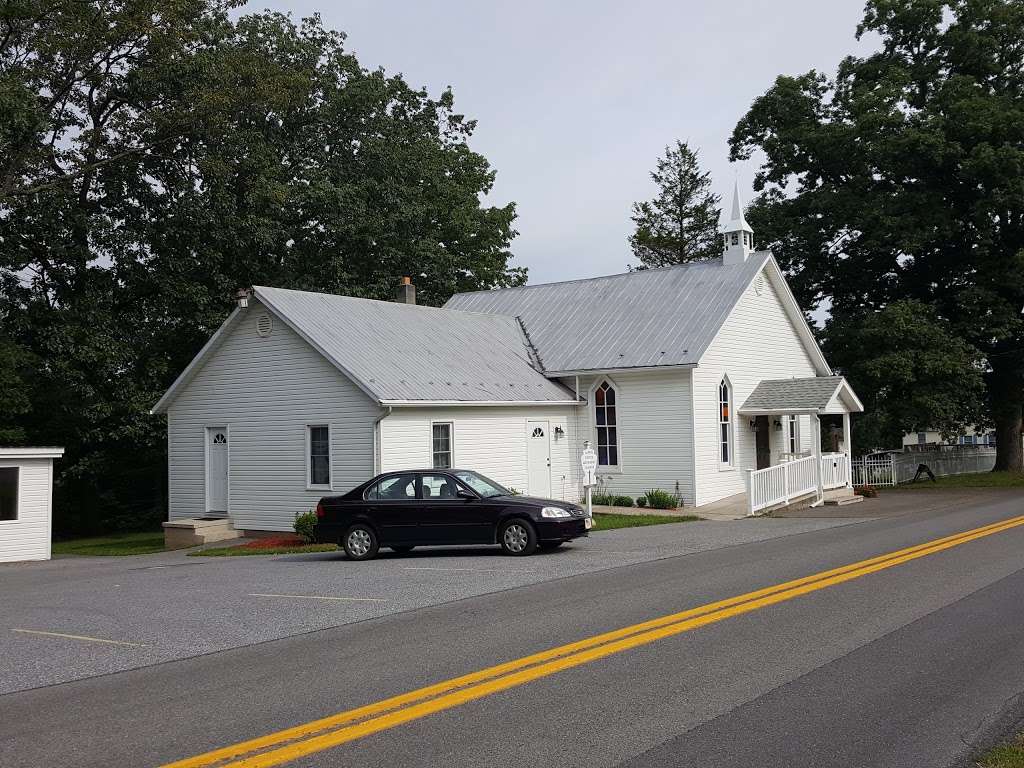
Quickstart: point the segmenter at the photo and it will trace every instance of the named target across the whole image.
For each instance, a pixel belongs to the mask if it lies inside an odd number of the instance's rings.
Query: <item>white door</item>
[[[549,421],[528,420],[527,425],[528,455],[528,493],[533,496],[550,497],[551,493],[551,458],[549,428]]]
[[[209,427],[207,431],[207,512],[227,514],[228,508],[228,458],[229,454],[228,433],[226,427]]]

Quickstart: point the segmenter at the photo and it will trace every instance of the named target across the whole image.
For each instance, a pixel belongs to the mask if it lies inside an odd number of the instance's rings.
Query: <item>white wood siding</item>
[[[0,562],[35,560],[48,560],[51,554],[52,460],[48,458],[0,460],[0,467],[19,467],[18,520],[0,522]]]
[[[578,412],[580,441],[589,440],[596,447],[596,435],[592,397],[593,388],[606,378],[616,389],[616,400],[620,465],[615,471],[599,467],[597,473],[605,492],[637,497],[654,488],[680,494],[686,507],[695,505],[693,473],[694,468],[691,374],[690,369],[663,369],[650,371],[616,371],[607,375],[580,377],[580,391],[588,400],[588,405],[581,407]],[[564,379],[563,383],[572,390],[575,379]]]
[[[815,367],[766,272],[761,296],[751,286],[741,298],[693,373],[695,442],[697,475],[696,494],[699,506],[745,491],[746,470],[756,468],[755,435],[748,425],[749,419],[738,415],[737,411],[761,380],[816,376]],[[719,461],[718,386],[726,373],[732,385],[734,450],[733,467],[723,470]],[[804,450],[811,450],[810,419],[805,415],[800,421],[800,440]],[[777,451],[780,438],[773,435],[773,448]]]
[[[264,338],[256,334],[256,319],[267,311],[259,302],[253,302],[245,315],[168,409],[169,471],[169,518],[174,519],[203,516],[206,512],[205,426],[227,425],[229,443],[229,515],[238,529],[291,531],[294,515],[312,509],[323,494],[343,492],[373,476],[373,420],[382,412],[372,400],[281,321],[275,317],[271,334]],[[329,424],[332,452],[332,491],[307,490],[306,425],[310,424]]]
[[[426,408],[397,408],[380,423],[381,472],[428,468],[432,466],[431,423],[449,421],[452,425],[452,467],[476,470],[506,486],[528,494],[526,422],[533,419],[548,420],[551,443],[551,496],[573,502],[580,500],[579,453],[582,448],[575,435],[575,406],[497,407],[457,406]],[[556,438],[555,428],[562,427],[565,436]]]

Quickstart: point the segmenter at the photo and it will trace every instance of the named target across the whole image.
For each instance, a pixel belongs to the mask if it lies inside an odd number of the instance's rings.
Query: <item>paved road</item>
[[[290,765],[611,766],[941,766],[961,764],[976,746],[1018,715],[1024,684],[1024,525],[941,549],[918,551],[913,558],[839,576],[720,611],[721,619],[674,633],[400,724],[300,758]],[[320,718],[566,643],[1008,519],[1024,513],[1024,498],[1002,499],[824,529],[542,582],[226,651],[0,696],[0,766],[155,766]]]
[[[559,578],[801,533],[855,522],[848,520],[787,520],[763,519],[732,522],[699,522],[598,532],[561,550],[518,559],[503,557],[497,548],[425,548],[399,558],[385,551],[379,559],[364,563],[347,562],[339,553],[269,557],[190,557],[182,552],[123,558],[65,558],[45,563],[0,565],[0,694],[230,649]],[[25,633],[25,629],[109,640],[121,645]],[[292,595],[332,596],[339,599],[302,599]]]

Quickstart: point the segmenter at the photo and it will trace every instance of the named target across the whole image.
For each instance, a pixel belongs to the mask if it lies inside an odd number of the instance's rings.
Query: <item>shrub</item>
[[[870,485],[854,486],[854,494],[868,498],[874,498],[878,496],[878,492],[877,489]]]
[[[617,495],[613,497],[613,505],[623,507],[634,507],[634,501],[632,497],[625,495]]]
[[[602,493],[592,492],[591,500],[592,504],[606,506],[613,506],[615,497],[610,494]]]
[[[677,498],[670,493],[661,489],[651,489],[646,494],[647,504],[653,509],[677,509]]]
[[[636,498],[636,506],[643,508],[647,506],[647,496],[641,496]]]
[[[314,510],[301,514],[296,513],[293,528],[295,532],[304,542],[309,543],[315,542],[315,529],[318,519]]]

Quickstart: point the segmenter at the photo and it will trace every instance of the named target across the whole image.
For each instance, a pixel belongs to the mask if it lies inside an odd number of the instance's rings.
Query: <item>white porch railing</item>
[[[825,490],[832,489],[848,485],[851,479],[849,457],[844,453],[826,453],[821,456],[822,486]]]
[[[749,513],[753,514],[763,509],[782,503],[787,503],[793,499],[816,491],[817,485],[816,457],[811,456],[757,470],[750,470],[748,491]]]
[[[786,504],[795,499],[816,492],[819,486],[819,473],[823,490],[841,487],[850,484],[850,458],[844,453],[827,453],[819,457],[809,456],[762,469],[749,471],[748,501],[750,514],[780,504]]]

